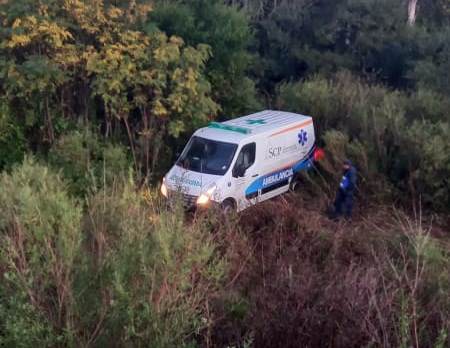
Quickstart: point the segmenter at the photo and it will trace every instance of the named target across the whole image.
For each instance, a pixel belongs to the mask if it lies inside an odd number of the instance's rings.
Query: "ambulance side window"
[[[245,145],[241,150],[236,161],[235,165],[233,169],[233,176],[236,177],[243,176],[245,175],[245,171],[253,165],[255,161],[256,149],[256,145],[255,143],[252,143]]]

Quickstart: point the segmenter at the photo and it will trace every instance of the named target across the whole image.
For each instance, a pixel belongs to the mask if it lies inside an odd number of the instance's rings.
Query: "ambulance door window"
[[[255,162],[256,150],[256,145],[255,143],[251,143],[244,146],[239,154],[234,167],[233,170],[233,176],[236,177],[244,176],[245,175],[245,171],[251,167],[254,163]]]

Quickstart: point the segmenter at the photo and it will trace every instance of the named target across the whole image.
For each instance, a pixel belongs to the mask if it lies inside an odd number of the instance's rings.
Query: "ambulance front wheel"
[[[236,211],[236,206],[235,202],[231,199],[227,199],[221,203],[221,209],[223,213],[228,214],[229,214]]]
[[[300,191],[301,185],[300,180],[298,178],[294,178],[291,183],[290,186],[290,191],[296,193],[298,193]]]

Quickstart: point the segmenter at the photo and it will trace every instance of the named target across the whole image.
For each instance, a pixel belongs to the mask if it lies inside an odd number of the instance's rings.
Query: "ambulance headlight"
[[[211,185],[205,193],[203,193],[198,197],[197,202],[198,205],[203,205],[207,204],[210,200],[212,195],[213,194],[217,187],[214,183],[213,185]]]
[[[165,183],[165,178],[163,178],[163,181],[161,185],[161,194],[165,197],[167,198],[168,196],[168,192],[167,187]]]
[[[210,199],[210,197],[205,194],[201,194],[198,198],[197,200],[197,204],[202,205],[204,205],[208,203]]]

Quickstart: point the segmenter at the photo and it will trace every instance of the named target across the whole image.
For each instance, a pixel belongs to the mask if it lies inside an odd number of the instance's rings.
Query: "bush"
[[[428,121],[416,121],[408,131],[409,143],[412,146],[403,148],[404,152],[408,153],[412,163],[411,182],[411,188],[414,192],[414,197],[422,199],[431,206],[443,210],[450,208],[450,142],[449,138],[450,130],[450,124],[443,122],[432,123]]]
[[[2,279],[0,283],[0,305],[1,309],[0,320],[1,327],[0,342],[12,346],[28,345],[51,346],[62,340],[70,343],[73,339],[75,327],[74,299],[72,290],[74,273],[79,255],[82,237],[80,228],[81,210],[76,202],[66,194],[66,186],[59,176],[30,159],[26,159],[23,165],[15,167],[10,175],[3,173],[0,179],[0,272]]]
[[[87,193],[89,189],[97,189],[106,184],[112,184],[115,177],[125,176],[131,165],[126,151],[122,146],[109,143],[105,143],[98,139],[97,135],[89,131],[80,132],[75,130],[74,132],[61,136],[51,149],[49,155],[49,162],[56,168],[61,170],[65,177],[69,180],[71,192],[79,196]]]
[[[406,113],[408,120],[413,121],[425,120],[433,123],[440,122],[450,122],[450,115],[448,111],[450,108],[450,100],[443,95],[427,89],[420,89],[411,95],[406,106]]]
[[[223,276],[223,261],[215,253],[215,246],[212,237],[201,223],[186,227],[183,221],[183,213],[179,210],[172,212],[159,211],[158,204],[152,196],[145,196],[140,192],[136,192],[133,183],[122,183],[106,191],[97,193],[88,200],[88,209],[84,228],[87,238],[89,251],[86,256],[84,270],[80,275],[79,284],[89,284],[78,301],[80,312],[89,319],[90,333],[96,325],[101,325],[101,331],[89,338],[100,346],[109,345],[113,342],[119,342],[123,344],[140,345],[144,343],[152,347],[186,346],[207,323],[208,318],[207,307],[208,299],[213,296]]]
[[[373,192],[383,195],[391,191],[391,185],[379,186],[390,181],[396,188],[408,193],[407,197],[418,199],[419,195],[428,206],[439,209],[448,209],[448,178],[450,174],[449,168],[448,141],[444,135],[448,130],[449,124],[446,120],[446,112],[437,101],[445,99],[434,93],[419,92],[409,96],[403,93],[391,91],[379,86],[370,86],[346,73],[339,73],[332,81],[319,77],[303,82],[284,84],[280,86],[278,102],[280,108],[311,115],[316,119],[318,142],[328,144],[327,149],[333,159],[340,160],[345,157],[353,158],[358,165],[363,181],[371,186]],[[331,138],[336,138],[336,131],[341,132],[340,149],[335,148],[336,143],[330,144]]]
[[[225,263],[208,228],[208,219],[202,219],[186,225],[182,210],[166,211],[157,200],[157,193],[137,191],[134,182],[118,178],[102,190],[90,190],[84,210],[78,202],[67,194],[67,186],[56,173],[28,158],[22,165],[14,168],[10,174],[3,173],[0,180],[0,344],[7,346],[109,346],[119,344],[158,347],[188,346],[210,323],[208,304],[217,292],[225,273]]]
[[[357,187],[357,192],[360,196],[361,201],[364,195],[370,194],[370,200],[379,202],[383,202],[391,198],[392,193],[392,189],[385,177],[377,171],[375,165],[371,159],[366,146],[356,139],[350,140],[346,134],[335,130],[326,131],[322,136],[322,140],[327,154],[325,158],[319,162],[321,175],[327,179],[320,183],[326,186],[325,191],[331,194],[331,199],[334,199],[335,192],[341,179],[342,173],[342,163],[347,158],[351,158],[355,166],[358,170]]]

